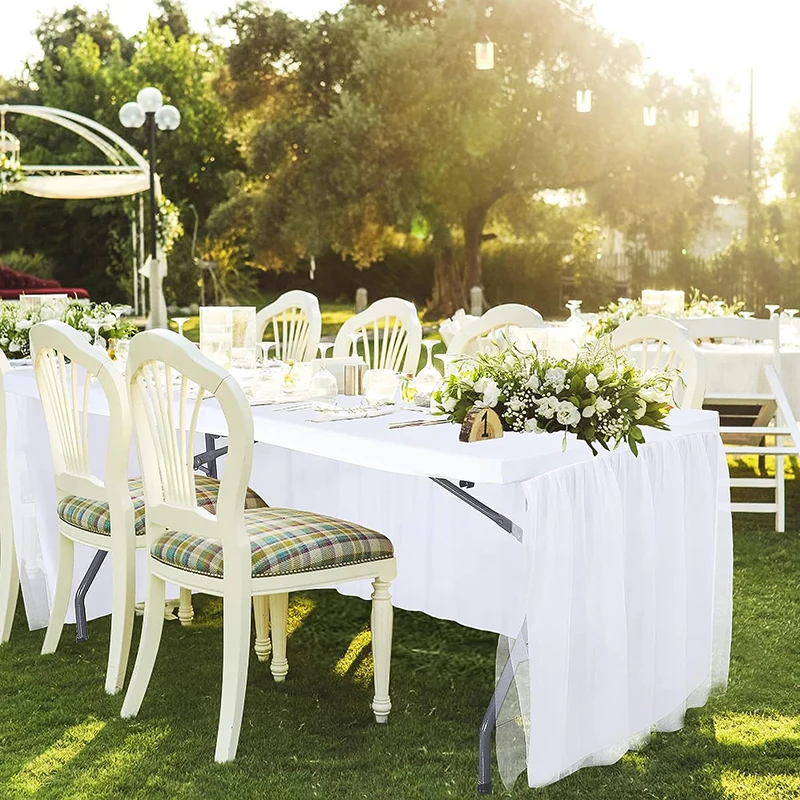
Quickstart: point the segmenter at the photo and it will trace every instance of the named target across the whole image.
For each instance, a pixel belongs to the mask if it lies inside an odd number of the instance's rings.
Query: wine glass
[[[190,317],[173,317],[172,321],[176,323],[178,330],[179,335],[183,337],[183,329],[186,322],[190,320]]]
[[[565,306],[570,312],[570,316],[566,323],[569,325],[573,325],[577,326],[583,324],[581,319],[580,310],[582,303],[580,300],[569,300]]]
[[[98,334],[103,324],[103,320],[92,317],[86,318],[86,323],[94,333],[93,346],[106,351],[106,344],[104,339]]]
[[[365,371],[362,380],[363,394],[371,406],[393,402],[398,386],[398,377],[394,370],[386,369],[373,369]]]
[[[321,400],[334,401],[338,393],[338,384],[336,378],[326,367],[326,358],[328,350],[334,345],[331,343],[319,343],[318,347],[321,359],[321,368],[312,376],[310,384],[310,393],[312,397]]]
[[[429,407],[431,394],[437,389],[442,380],[441,374],[432,363],[432,349],[439,341],[435,339],[428,339],[421,342],[427,348],[427,361],[426,365],[417,375],[414,381],[416,392],[414,400],[415,404],[424,407]]]
[[[457,360],[460,356],[451,354],[441,354],[436,356],[436,358],[442,361],[443,369],[443,375],[444,379],[448,378],[452,372],[453,368],[453,362]]]
[[[793,319],[797,314],[799,310],[793,308],[791,309],[784,309],[784,313],[789,317],[790,324],[793,324]]]
[[[745,319],[751,319],[755,313],[751,311],[742,311],[740,312],[739,312],[741,317]]]
[[[774,317],[778,310],[779,310],[780,306],[775,304],[765,304],[765,308],[770,312],[770,318]]]
[[[359,339],[363,336],[361,332],[354,332],[347,335],[351,342],[350,353],[351,356],[358,356],[357,348]],[[366,348],[365,353],[366,355]]]

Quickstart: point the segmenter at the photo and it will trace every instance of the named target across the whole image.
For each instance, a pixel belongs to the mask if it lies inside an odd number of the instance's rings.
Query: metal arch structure
[[[44,165],[20,164],[25,178],[11,188],[36,196],[54,198],[94,199],[140,195],[140,211],[132,223],[134,308],[137,314],[145,309],[144,277],[150,279],[149,289],[150,311],[147,327],[166,327],[166,311],[162,283],[166,268],[166,258],[161,252],[156,276],[150,276],[150,262],[144,259],[144,230],[141,194],[149,190],[149,163],[137,150],[118,134],[96,121],[69,111],[45,106],[0,104],[0,116],[4,128],[6,115],[26,116],[39,119],[66,129],[89,143],[103,155],[105,163],[90,165]],[[160,195],[160,183],[156,175],[156,191]]]

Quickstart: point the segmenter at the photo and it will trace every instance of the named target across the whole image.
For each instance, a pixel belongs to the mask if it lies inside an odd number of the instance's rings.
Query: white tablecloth
[[[707,373],[707,393],[725,393],[746,392],[769,393],[770,389],[765,379],[763,367],[772,362],[772,345],[750,344],[705,344],[701,346]],[[780,354],[781,382],[795,416],[800,419],[800,349],[783,349]]]
[[[654,726],[679,727],[684,707],[703,703],[711,687],[726,683],[730,641],[732,555],[727,473],[713,413],[695,411],[675,412],[670,419],[672,433],[651,431],[638,459],[623,449],[593,459],[587,447],[573,439],[562,453],[560,436],[511,434],[498,441],[468,445],[458,442],[453,426],[388,430],[387,418],[319,424],[305,422],[310,412],[287,413],[254,408],[257,445],[251,485],[273,504],[334,514],[383,531],[395,542],[399,574],[391,589],[395,605],[514,637],[527,618],[531,651],[529,784],[543,785],[586,763],[608,763],[620,757],[632,740]],[[44,625],[55,573],[56,535],[50,454],[31,370],[19,370],[7,377],[9,444],[24,598],[31,626]],[[525,533],[521,543],[428,479],[429,475],[477,482],[474,494],[521,525]],[[93,443],[100,467],[105,435],[104,404],[99,392],[92,402]],[[108,611],[109,581],[99,583],[88,595],[90,617]],[[218,408],[209,400],[202,407],[199,430],[224,433]],[[349,584],[339,590],[369,597],[367,585]]]

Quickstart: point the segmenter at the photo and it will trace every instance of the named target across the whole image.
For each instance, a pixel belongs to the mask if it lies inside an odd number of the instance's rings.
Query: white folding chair
[[[680,375],[673,385],[673,399],[675,405],[684,408],[701,408],[705,394],[706,376],[702,354],[693,341],[687,329],[680,324],[664,317],[654,316],[634,317],[621,324],[612,334],[612,347],[616,350],[624,350],[631,360],[642,369],[676,369]]]
[[[447,355],[469,355],[480,349],[482,341],[491,338],[495,340],[501,335],[509,336],[512,328],[537,328],[545,325],[542,317],[536,310],[521,304],[511,303],[497,306],[485,312],[480,318],[464,324],[454,335],[447,348]]]
[[[268,508],[245,511],[244,500],[253,457],[254,426],[252,412],[243,392],[231,375],[204,356],[185,339],[169,331],[157,330],[139,334],[132,342],[127,362],[135,436],[143,475],[147,510],[148,592],[142,633],[134,670],[121,712],[124,719],[138,715],[156,660],[163,624],[165,582],[223,597],[223,670],[221,703],[215,761],[230,761],[236,756],[247,679],[251,597],[261,599],[255,613],[272,614],[273,674],[277,681],[286,676],[286,627],[289,592],[365,578],[373,579],[372,626],[375,690],[372,706],[377,722],[387,721],[391,705],[388,695],[393,612],[388,588],[397,571],[391,543],[385,536],[350,523],[297,510]],[[204,392],[215,396],[227,423],[228,448],[215,512],[199,508],[195,502],[192,446]]]
[[[775,530],[782,533],[785,529],[785,457],[800,454],[800,431],[781,381],[780,338],[780,319],[777,315],[771,319],[743,319],[734,317],[688,318],[682,321],[694,340],[731,340],[770,343],[770,362],[763,365],[763,373],[768,392],[753,391],[754,387],[742,387],[741,391],[723,393],[706,391],[704,406],[719,411],[722,423],[721,434],[727,451],[733,455],[757,455],[762,462],[768,457],[775,457],[775,477],[731,478],[731,487],[774,488],[774,502],[731,503],[733,512],[766,513],[775,514]],[[740,358],[753,357],[743,351]],[[774,439],[774,444],[767,444],[766,438]]]
[[[0,350],[0,645],[9,641],[19,590],[19,575],[16,557],[8,471],[7,446],[7,431],[6,402],[4,384],[4,377],[10,369],[10,365],[4,353]]]
[[[259,310],[256,319],[256,331],[257,341],[261,342],[270,327],[277,351],[275,355],[282,361],[308,361],[315,358],[321,334],[322,319],[318,299],[311,293],[299,290],[293,290],[283,294],[272,303]]]
[[[416,307],[408,301],[398,298],[384,298],[372,304],[362,312],[352,317],[343,324],[335,337],[333,357],[340,358],[357,354],[357,342],[353,342],[351,335],[358,334],[364,348],[364,359],[370,369],[389,369],[406,373],[416,373],[421,349],[422,329]]]

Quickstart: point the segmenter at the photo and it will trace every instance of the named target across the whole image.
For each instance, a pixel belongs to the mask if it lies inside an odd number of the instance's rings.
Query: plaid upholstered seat
[[[253,578],[320,570],[333,567],[346,566],[393,557],[393,547],[391,541],[381,534],[354,524],[333,518],[297,510],[265,507],[245,512],[246,530],[250,540]],[[169,532],[154,543],[151,552],[154,558],[166,564],[196,573],[219,577],[223,575],[222,547],[219,542],[190,534],[175,532]]]
[[[111,536],[110,510],[107,503],[69,494],[58,503],[57,512],[59,518],[72,526],[88,532]],[[219,480],[203,475],[195,475],[195,484],[198,505],[214,514],[219,488]],[[143,484],[140,477],[129,480],[129,487],[134,509],[134,522],[136,536],[145,534],[145,504]],[[245,506],[248,510],[267,506],[256,492],[248,488]]]

